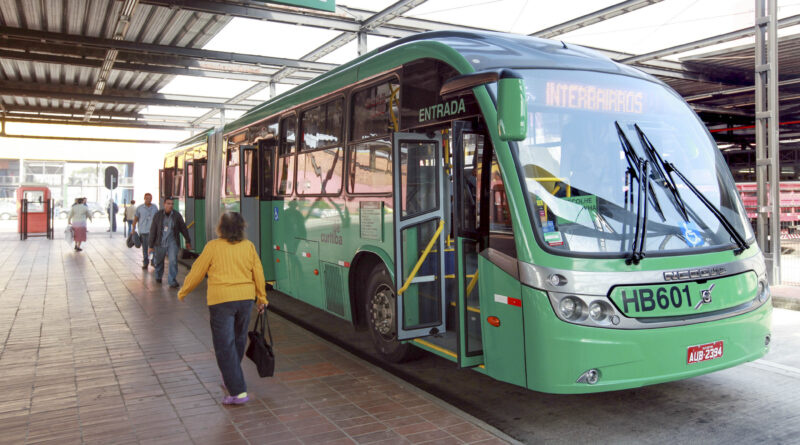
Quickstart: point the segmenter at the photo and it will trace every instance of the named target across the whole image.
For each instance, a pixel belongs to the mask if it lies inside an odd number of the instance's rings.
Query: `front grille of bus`
[[[325,291],[326,303],[326,309],[329,311],[344,317],[343,281],[341,275],[341,271],[339,267],[335,265],[327,263],[323,263],[323,270]]]

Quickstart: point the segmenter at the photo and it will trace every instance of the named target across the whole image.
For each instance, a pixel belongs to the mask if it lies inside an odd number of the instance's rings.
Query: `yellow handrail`
[[[193,221],[187,225],[187,229],[192,227],[193,226],[195,222]]]
[[[469,296],[477,283],[478,277],[478,271],[476,271],[470,282],[467,287],[466,297],[467,296]]]
[[[440,219],[439,225],[433,236],[414,267],[408,277],[404,285],[398,290],[397,294],[400,295],[405,292],[410,285],[412,280],[414,279],[424,261],[427,257],[433,247],[436,240],[441,233],[443,229],[444,225],[444,220]]]

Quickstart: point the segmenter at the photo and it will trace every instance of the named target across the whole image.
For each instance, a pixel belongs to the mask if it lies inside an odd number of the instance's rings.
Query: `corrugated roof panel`
[[[83,35],[101,38],[105,23],[111,10],[112,5],[118,2],[110,2],[102,0],[87,0],[87,7],[88,9],[85,17],[88,19],[83,22],[75,24],[83,30],[81,34]],[[75,16],[76,20],[81,20],[80,16]]]
[[[23,7],[21,13],[22,23],[19,25],[29,29],[42,30],[42,23],[43,19],[41,5],[38,1],[23,1],[21,3]]]
[[[64,24],[65,18],[65,0],[44,0],[44,12],[43,16],[44,22],[41,27],[47,31],[56,32],[64,32],[65,28]]]
[[[0,2],[0,24],[5,26],[20,27],[21,25],[20,11],[19,11],[15,2],[7,2],[3,1],[5,2]]]

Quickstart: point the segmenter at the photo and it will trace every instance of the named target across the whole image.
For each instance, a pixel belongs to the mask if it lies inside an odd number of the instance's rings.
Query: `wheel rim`
[[[390,340],[395,337],[394,327],[395,325],[395,298],[393,290],[385,284],[381,284],[371,298],[369,306],[370,317],[374,331],[383,337]]]

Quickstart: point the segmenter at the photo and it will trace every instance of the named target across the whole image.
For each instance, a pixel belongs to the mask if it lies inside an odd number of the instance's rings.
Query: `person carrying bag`
[[[250,341],[246,351],[246,356],[255,363],[260,377],[272,377],[274,374],[275,360],[273,348],[274,343],[267,318],[267,309],[258,314],[253,331],[248,332],[248,336]],[[269,334],[269,342],[267,342],[265,334]]]
[[[216,230],[220,238],[207,243],[201,254],[195,261],[178,294],[180,301],[208,276],[207,298],[214,351],[224,385],[229,394],[222,399],[222,404],[229,405],[245,404],[249,399],[241,366],[247,344],[249,323],[255,295],[258,312],[262,314],[268,304],[262,263],[253,243],[245,239],[245,221],[239,213],[229,212],[221,216]]]

